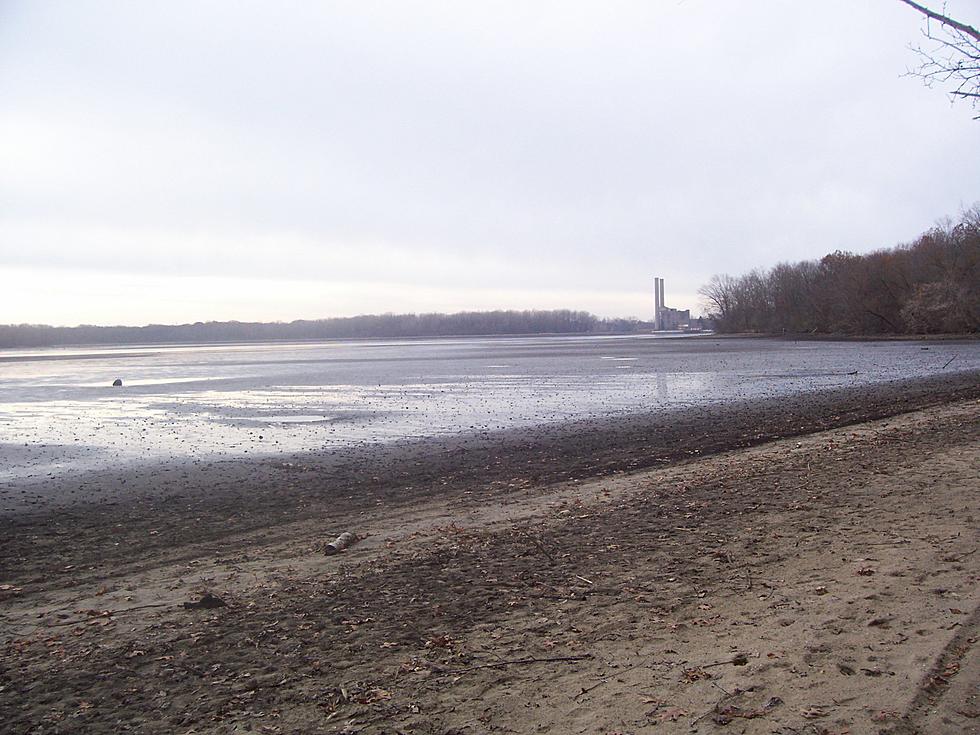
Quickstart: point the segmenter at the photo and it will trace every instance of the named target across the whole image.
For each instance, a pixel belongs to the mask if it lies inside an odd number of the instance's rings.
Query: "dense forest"
[[[596,333],[621,333],[651,329],[653,325],[633,319],[601,319],[587,312],[566,310],[545,311],[503,311],[415,314],[391,314],[267,323],[227,322],[202,322],[180,325],[55,327],[40,325],[0,325],[0,347],[30,347],[68,345],[185,343],[360,338],[404,338],[434,336]]]
[[[860,255],[838,251],[819,260],[780,264],[769,270],[754,270],[740,276],[716,275],[700,291],[718,332],[886,334],[980,333],[980,206],[975,206],[959,218],[931,229],[911,243]]]

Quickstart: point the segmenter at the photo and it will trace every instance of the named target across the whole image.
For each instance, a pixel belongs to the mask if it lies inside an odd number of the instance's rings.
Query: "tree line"
[[[889,334],[980,333],[980,204],[964,212],[958,221],[949,220],[924,233],[913,242],[861,255],[838,251],[817,260],[779,264],[769,270],[756,269],[739,276],[716,275],[699,291],[718,332]]]
[[[634,332],[652,328],[650,324],[634,319],[601,319],[588,312],[568,310],[499,310],[478,312],[363,315],[351,317],[285,322],[261,322],[217,321],[178,325],[118,326],[99,326],[55,327],[43,325],[0,325],[0,347],[30,347],[74,345],[234,342],[360,338],[386,339],[441,336],[610,333]]]

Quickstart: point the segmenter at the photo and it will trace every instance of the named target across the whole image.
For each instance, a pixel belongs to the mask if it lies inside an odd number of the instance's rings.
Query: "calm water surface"
[[[887,381],[942,372],[980,369],[980,342],[802,342],[744,339],[585,336],[579,337],[477,338],[432,340],[14,350],[0,350],[0,481],[42,480],[53,474],[132,461],[192,457],[249,456],[528,426],[570,419],[654,411]],[[124,380],[123,388],[110,387],[115,377]]]

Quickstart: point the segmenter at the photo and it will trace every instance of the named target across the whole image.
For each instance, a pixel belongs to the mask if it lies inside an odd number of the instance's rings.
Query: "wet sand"
[[[80,484],[103,502],[58,503],[67,486],[2,517],[0,708],[15,732],[238,732],[717,732],[968,732],[977,723],[976,670],[980,425],[980,375],[962,373],[925,381],[896,383],[690,411],[396,445],[383,450],[154,468],[52,480]],[[327,559],[317,547],[347,528],[368,537],[349,551]],[[209,589],[229,602],[226,608],[191,611],[178,606]]]
[[[226,537],[256,530],[273,539],[298,518],[316,517],[326,526],[382,508],[409,506],[422,500],[460,497],[476,505],[495,502],[517,490],[662,466],[685,459],[879,417],[980,394],[980,373],[966,372],[919,380],[896,381],[858,387],[615,418],[595,418],[499,432],[482,432],[439,439],[405,441],[379,446],[349,447],[318,453],[282,454],[274,457],[159,462],[99,471],[53,474],[44,482],[0,485],[0,581],[52,585],[61,577],[71,584],[81,575],[97,577],[118,573],[120,567],[154,562],[159,557],[193,556],[201,543],[219,543]]]

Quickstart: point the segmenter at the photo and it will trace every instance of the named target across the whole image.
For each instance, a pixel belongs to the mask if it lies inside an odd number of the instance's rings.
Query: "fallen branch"
[[[732,659],[705,664],[697,668],[703,669],[707,668],[730,664],[736,666],[745,666],[748,662],[748,657],[744,654],[738,654],[732,658]]]
[[[154,604],[148,604],[113,610],[100,611],[94,615],[69,621],[62,621],[50,623],[39,627],[53,627],[73,625],[88,622],[94,619],[105,618],[111,618],[119,614],[130,612],[137,610],[152,608],[168,607],[168,603],[156,603]]]
[[[583,689],[572,699],[575,699],[596,689],[609,681],[611,677],[607,676],[601,679],[595,684],[589,687]]]
[[[617,670],[614,674],[607,675],[603,677],[596,683],[590,687],[582,688],[580,692],[572,697],[573,700],[578,700],[578,698],[588,693],[609,682],[613,677],[622,675],[623,673],[634,670],[638,668],[646,668],[650,667],[657,662],[651,657]],[[661,664],[669,664],[669,662],[661,662]]]
[[[948,555],[942,558],[942,561],[946,562],[957,563],[962,562],[966,558],[977,552],[980,547],[976,547],[971,551],[965,553],[959,556],[952,555]]]
[[[910,543],[910,541],[906,539],[899,539],[899,540],[883,542],[860,542],[864,546],[895,546],[902,545]]]
[[[585,660],[593,658],[592,654],[583,654],[585,655],[554,657],[530,657],[519,659],[506,660],[492,663],[479,665],[450,671],[445,674],[447,676],[460,674],[482,669],[495,668],[501,668],[513,665],[524,665],[537,663],[554,662],[569,662]]]
[[[519,534],[527,540],[534,544],[547,558],[552,564],[557,563],[555,558],[541,542],[541,541],[533,536],[529,533],[524,531],[519,531]]]

